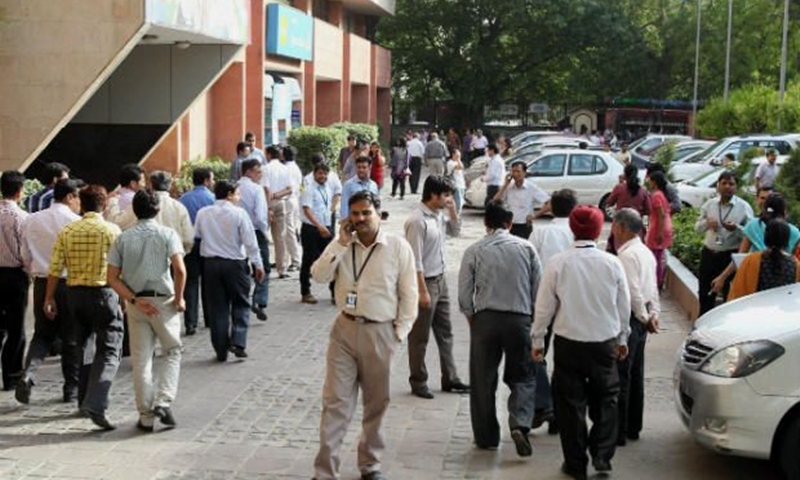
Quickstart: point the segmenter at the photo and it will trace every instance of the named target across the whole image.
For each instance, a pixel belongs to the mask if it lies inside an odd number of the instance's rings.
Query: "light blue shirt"
[[[249,217],[243,209],[226,200],[217,200],[214,205],[201,209],[198,213],[195,225],[195,235],[201,240],[200,253],[202,257],[207,258],[216,257],[235,260],[243,260],[247,259],[258,268],[264,268],[255,234],[255,230]]]
[[[323,225],[329,225],[331,218],[331,208],[334,195],[332,190],[327,183],[321,185],[315,181],[310,184],[307,184],[305,189],[301,198],[301,219],[305,224],[313,225],[305,213],[305,207],[308,207],[316,220]]]
[[[200,209],[214,204],[215,198],[211,191],[204,185],[195,186],[193,190],[187,192],[180,197],[180,202],[185,206],[189,213],[192,223],[195,223],[197,214]]]
[[[365,190],[370,190],[374,195],[379,195],[378,185],[370,179],[362,181],[357,176],[344,183],[342,190],[340,216],[343,220],[349,216],[349,199],[356,193]]]
[[[108,263],[121,269],[124,282],[134,293],[150,290],[163,294],[170,295],[175,293],[170,268],[170,258],[175,255],[183,255],[184,251],[180,238],[172,228],[161,226],[153,219],[141,220],[133,227],[127,230],[120,235],[110,249],[108,256]]]
[[[248,215],[255,229],[261,232],[266,236],[269,230],[268,219],[268,210],[265,192],[263,187],[255,183],[248,177],[244,176],[239,180],[238,184],[240,196],[239,206],[243,208]]]

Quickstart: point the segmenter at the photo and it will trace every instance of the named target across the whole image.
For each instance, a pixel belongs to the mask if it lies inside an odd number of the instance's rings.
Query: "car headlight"
[[[750,342],[733,345],[718,351],[705,361],[699,370],[710,375],[728,378],[739,378],[753,374],[784,354],[785,350],[782,346],[767,340]]]

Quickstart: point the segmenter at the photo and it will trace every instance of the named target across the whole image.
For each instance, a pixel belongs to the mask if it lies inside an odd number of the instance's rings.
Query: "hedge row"
[[[336,123],[328,127],[307,126],[294,129],[290,132],[287,142],[297,150],[297,162],[303,172],[311,170],[311,159],[314,154],[322,153],[332,167],[337,166],[339,153],[347,144],[347,135],[353,135],[361,141],[370,142],[378,139],[378,128],[372,124]]]

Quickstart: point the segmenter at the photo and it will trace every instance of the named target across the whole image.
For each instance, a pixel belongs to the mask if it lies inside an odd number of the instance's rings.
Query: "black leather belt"
[[[144,290],[146,291],[142,291],[135,294],[136,297],[170,297],[174,295],[170,294],[165,294],[151,290]]]
[[[359,323],[363,324],[372,323],[381,323],[375,320],[372,320],[362,316],[357,316],[342,312],[341,314],[346,318],[349,320]]]

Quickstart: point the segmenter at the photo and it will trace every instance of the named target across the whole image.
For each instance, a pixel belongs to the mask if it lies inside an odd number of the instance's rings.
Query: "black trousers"
[[[616,447],[618,420],[618,397],[620,389],[616,355],[617,339],[611,339],[601,342],[577,342],[556,335],[554,339],[554,360],[553,387],[560,432],[562,450],[567,467],[574,471],[585,471],[588,461],[586,454],[587,448],[593,458],[598,458],[610,461],[614,455]],[[588,407],[588,415],[593,424],[590,432],[587,431],[586,416]]]
[[[471,421],[475,442],[480,448],[491,448],[499,445],[500,431],[495,408],[498,383],[498,368],[505,354],[505,365],[503,380],[511,391],[508,401],[509,423],[510,429],[520,429],[527,433],[533,419],[537,367],[531,357],[531,341],[530,336],[531,316],[507,312],[481,311],[474,316],[470,337],[470,397]]]
[[[698,280],[698,293],[700,308],[699,314],[702,315],[715,307],[716,303],[716,294],[711,292],[711,283],[715,277],[721,274],[730,263],[732,254],[736,252],[735,250],[716,252],[704,247],[702,247]],[[726,282],[722,292],[723,298],[727,298],[728,293],[732,277]]]
[[[61,340],[61,366],[64,379],[64,393],[77,394],[78,389],[80,368],[81,364],[77,342],[73,335],[75,329],[69,315],[67,299],[67,288],[64,280],[59,281],[55,294],[56,307],[58,314],[54,321],[47,318],[43,309],[46,290],[47,278],[42,277],[34,280],[33,294],[34,332],[27,355],[25,365],[25,375],[33,378],[36,371],[48,355],[52,346],[56,341]]]
[[[200,240],[195,239],[193,247],[189,253],[185,255],[184,260],[186,268],[186,281],[184,293],[184,300],[186,304],[186,309],[184,313],[184,321],[186,329],[197,328],[199,323],[200,307],[201,301],[203,306],[203,312],[206,312],[204,297],[201,283],[203,259],[200,255]],[[208,321],[206,318],[204,321],[206,327],[208,327]]]
[[[422,157],[411,157],[409,167],[411,171],[410,182],[410,189],[412,194],[417,194],[420,179],[422,166]]]
[[[619,361],[618,366],[620,382],[619,409],[619,421],[618,438],[624,439],[629,435],[638,435],[643,427],[643,413],[645,397],[644,392],[644,381],[645,347],[648,332],[646,326],[631,314],[630,325],[632,330],[628,340],[629,353],[625,360]]]
[[[303,252],[300,273],[300,277],[301,295],[311,294],[310,269],[314,262],[318,259],[333,237],[324,238],[314,226],[303,222],[300,233]]]
[[[520,224],[513,223],[510,230],[510,234],[526,240],[530,238],[533,229],[532,224],[528,223]]]
[[[249,294],[251,286],[251,279],[247,260],[237,260],[212,257],[204,259],[203,283],[206,294],[208,309],[206,313],[210,326],[211,342],[219,360],[227,360],[228,348],[232,345],[246,348],[247,332],[249,323],[250,309]]]
[[[120,363],[124,331],[124,324],[118,294],[108,287],[77,287],[67,287],[67,299],[73,334],[77,342],[77,356],[82,362],[80,372],[78,397],[81,411],[97,414],[103,414],[109,406],[109,393]]]
[[[392,187],[391,196],[394,197],[399,187],[401,200],[404,197],[406,188],[406,177],[407,176],[403,175],[399,178],[394,177],[396,176],[392,176]]]
[[[2,367],[2,378],[4,391],[14,389],[17,379],[22,375],[23,362],[26,340],[24,326],[24,319],[28,301],[29,277],[20,266],[19,268],[0,268],[0,310],[0,348],[3,352],[0,356],[0,363]]]
[[[485,206],[487,206],[493,200],[495,196],[498,192],[500,188],[499,186],[495,185],[489,185],[486,187],[486,191]]]

